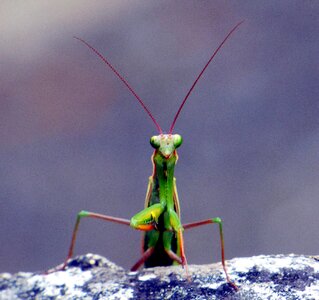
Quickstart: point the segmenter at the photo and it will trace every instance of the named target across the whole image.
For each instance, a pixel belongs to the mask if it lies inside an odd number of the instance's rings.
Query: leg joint
[[[78,214],[78,218],[81,218],[89,216],[89,212],[87,211],[82,210],[82,212],[81,210]]]
[[[212,219],[213,223],[223,224],[221,223],[223,223],[221,219],[222,218],[217,217]]]

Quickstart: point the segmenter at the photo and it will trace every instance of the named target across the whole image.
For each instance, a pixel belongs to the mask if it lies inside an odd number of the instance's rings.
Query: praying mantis
[[[224,39],[213,53],[206,64],[197,77],[183,100],[175,116],[167,134],[165,134],[152,114],[141,99],[135,92],[126,80],[101,53],[83,39],[76,37],[75,38],[85,45],[97,55],[113,72],[123,83],[143,108],[157,128],[159,134],[151,137],[150,143],[154,150],[151,158],[153,167],[152,175],[149,177],[147,190],[145,200],[145,208],[133,216],[130,220],[86,211],[82,211],[78,213],[68,253],[64,263],[60,269],[65,269],[68,261],[73,255],[75,244],[80,222],[84,218],[94,218],[121,224],[126,225],[138,230],[144,231],[143,253],[140,258],[133,266],[131,270],[136,272],[144,263],[145,267],[166,266],[176,264],[180,264],[185,268],[188,279],[189,277],[188,266],[184,246],[183,231],[192,228],[204,225],[213,224],[217,224],[219,229],[222,267],[228,283],[237,289],[236,285],[231,281],[226,267],[225,256],[223,230],[223,224],[221,219],[217,217],[186,224],[181,224],[180,213],[180,207],[176,184],[176,179],[174,176],[174,170],[178,157],[176,149],[181,146],[183,140],[181,135],[177,134],[173,134],[174,127],[181,111],[195,86],[211,62],[222,47],[232,34],[245,21],[241,21],[230,30]]]

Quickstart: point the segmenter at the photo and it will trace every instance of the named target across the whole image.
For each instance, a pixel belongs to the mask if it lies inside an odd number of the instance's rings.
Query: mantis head
[[[150,142],[153,148],[157,150],[161,155],[167,159],[172,155],[177,148],[181,145],[183,141],[182,137],[178,134],[159,134],[161,135],[153,136],[151,137]]]

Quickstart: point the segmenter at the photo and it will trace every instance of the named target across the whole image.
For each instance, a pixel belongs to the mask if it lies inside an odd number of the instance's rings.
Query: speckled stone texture
[[[71,260],[66,270],[54,272],[47,275],[21,272],[13,275],[6,273],[0,274],[0,300],[31,299],[139,299],[262,299],[308,300],[319,299],[319,263],[318,258],[309,256],[292,255],[259,256],[233,259],[227,262],[230,278],[240,287],[238,292],[225,281],[225,277],[220,264],[206,265],[190,265],[189,269],[191,280],[187,280],[185,272],[180,266],[145,269],[140,272],[128,272],[99,255],[88,254]]]

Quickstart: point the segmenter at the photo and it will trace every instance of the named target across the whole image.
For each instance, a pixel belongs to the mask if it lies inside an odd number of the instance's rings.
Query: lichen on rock
[[[0,275],[0,300],[37,299],[49,300],[54,299],[235,299],[281,299],[290,300],[301,299],[305,300],[319,299],[319,261],[314,257],[309,256],[291,255],[258,256],[233,259],[227,262],[229,273],[231,278],[239,288],[239,292],[235,290],[225,279],[221,264],[199,265],[190,265],[189,270],[191,281],[187,280],[184,270],[179,266],[144,269],[139,272],[129,272],[111,262],[105,258],[98,255],[86,254],[70,260],[66,269],[62,271],[57,271],[47,275],[38,273],[28,273],[22,272],[15,274],[4,273]]]

